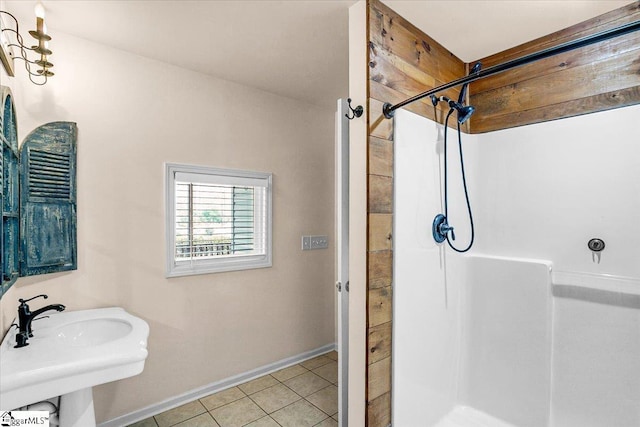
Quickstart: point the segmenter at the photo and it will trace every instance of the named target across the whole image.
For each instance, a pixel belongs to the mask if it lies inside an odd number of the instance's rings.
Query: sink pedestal
[[[71,393],[60,396],[60,409],[59,418],[61,427],[96,427],[92,390],[91,386]]]

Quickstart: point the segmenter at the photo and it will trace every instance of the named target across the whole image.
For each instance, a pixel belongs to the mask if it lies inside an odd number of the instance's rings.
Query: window
[[[271,266],[271,174],[166,163],[166,175],[167,259],[167,277],[266,267]]]

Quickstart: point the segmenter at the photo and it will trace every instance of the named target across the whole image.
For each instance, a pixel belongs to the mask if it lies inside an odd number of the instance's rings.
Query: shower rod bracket
[[[383,104],[383,109],[382,107],[383,114],[385,118],[390,119],[394,117],[395,111],[390,107],[394,107],[393,106],[391,103],[387,102]]]

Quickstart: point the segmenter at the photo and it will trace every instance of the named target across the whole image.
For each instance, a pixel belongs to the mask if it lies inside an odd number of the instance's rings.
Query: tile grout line
[[[305,374],[308,372],[312,372],[312,371],[299,364],[295,365],[292,366],[301,366],[304,370],[305,368],[306,372],[292,376],[292,377],[285,379],[287,380],[282,381],[274,377],[275,379],[281,383],[284,383],[284,381],[288,381],[289,380]],[[270,375],[273,376],[273,374]],[[284,368],[287,369],[289,368]]]
[[[252,423],[264,418],[267,417],[269,418],[279,426],[282,427],[282,425],[280,424],[268,414],[264,417],[262,417],[257,420],[251,422],[243,425],[242,427],[245,427],[251,424]]]
[[[332,386],[336,386],[335,384],[328,380],[317,374],[311,370],[307,370],[307,372],[297,376],[303,375],[309,372],[326,381],[330,384],[314,392],[309,395],[310,396],[320,391]],[[282,382],[281,382],[284,386],[288,388],[297,395],[301,397],[301,399],[305,401],[322,412],[323,414],[327,414],[326,412],[311,402],[306,397],[302,396]],[[313,369],[315,369],[324,366],[334,361],[332,359],[324,365],[321,365]],[[319,422],[324,422],[327,418],[331,418],[333,415],[326,415],[328,416]],[[327,357],[326,354],[317,357],[323,356]],[[290,404],[280,409],[286,408]],[[304,365],[303,368],[308,369],[304,367]],[[296,377],[292,377],[291,379]],[[292,403],[296,403],[297,401]],[[290,379],[286,380],[287,381]]]
[[[197,399],[203,406],[208,413],[213,417],[217,424],[217,421],[211,412],[218,409],[222,408],[245,398],[249,396],[244,392],[236,386],[235,386],[243,395],[242,397],[226,403],[211,410],[208,409],[201,401],[203,398]],[[226,389],[225,391],[229,390],[230,389]],[[204,398],[205,398],[209,396],[205,396]],[[213,394],[217,394],[219,393],[215,393]]]
[[[285,384],[276,379],[281,384],[293,392],[299,399],[270,413],[268,412],[254,400],[251,397],[251,395],[247,394],[240,390],[245,396],[242,397],[226,404],[213,409],[216,410],[222,408],[245,398],[248,398],[266,414],[270,418],[280,426],[282,426],[270,415],[278,411],[294,404],[301,400],[305,401],[322,412],[324,414],[328,416],[319,422],[324,422],[327,418],[331,418],[333,415],[327,413],[299,394],[290,388]],[[218,424],[219,424],[214,416],[199,399],[197,399],[201,405],[205,408],[205,411],[201,413],[185,419],[167,427],[174,427],[179,424],[200,416],[206,413]],[[330,387],[334,385],[331,384],[327,386],[311,394],[311,395]],[[267,387],[252,394],[256,394],[269,388]],[[157,426],[159,425],[154,415],[153,419]],[[243,425],[245,426],[257,420],[255,420]],[[264,418],[261,417],[257,419]]]
[[[174,427],[180,424],[181,423],[185,422],[200,416],[206,413],[210,415],[214,420],[215,422],[215,418],[207,411],[205,406],[205,408],[205,412],[200,413],[193,416],[185,419],[173,424],[171,424],[167,427]],[[157,426],[159,426],[159,424],[157,420],[156,421],[155,416],[153,416],[153,418]]]
[[[324,414],[327,415],[328,418],[332,417],[332,415],[327,414],[325,411],[315,405],[311,402],[305,399],[303,400],[305,400],[310,404],[319,410]],[[321,421],[321,422],[325,420],[326,418]]]
[[[274,413],[301,400],[304,400],[304,397],[289,387],[283,382],[279,380],[276,378],[277,381],[292,392],[293,393],[301,399],[296,400],[296,401],[282,407],[277,410],[272,412],[273,413]],[[297,375],[286,380],[285,381],[298,377],[307,373],[312,372],[303,366],[301,365],[304,369],[308,370],[304,373]],[[279,425],[280,425],[275,419],[273,420]],[[272,419],[271,414],[268,414]]]
[[[297,402],[302,399],[305,399],[294,391],[290,389],[295,395],[299,397],[300,398],[291,403],[275,410],[270,413],[257,402],[251,398],[251,395],[247,396],[253,402],[269,416],[273,413],[274,413],[285,407]],[[286,387],[287,386],[281,383],[280,384]],[[254,393],[252,394],[256,394],[260,392],[259,390],[259,392]],[[260,391],[267,390],[265,389],[264,389]],[[276,386],[271,386],[274,387]]]
[[[314,405],[303,396],[298,393],[282,381],[275,377],[271,374],[267,374],[276,380],[278,384],[268,387],[250,394],[245,393],[248,398],[262,410],[264,411],[266,415],[280,426],[282,425],[276,421],[271,415],[272,414],[279,411],[300,401],[300,400],[304,400],[311,405],[319,410],[324,414],[327,414],[315,405]],[[268,389],[269,388],[274,387],[279,384],[282,385],[292,392],[299,398],[294,401],[270,413],[251,397],[251,396]],[[325,379],[320,376],[316,374],[309,369],[299,364],[297,364],[306,370],[306,372],[299,374],[285,380],[288,381],[292,379],[306,374],[310,372],[319,377],[320,378]],[[321,421],[322,423],[326,418]],[[324,387],[326,388],[330,386]]]
[[[225,407],[241,400],[245,398],[248,398],[249,396],[237,386],[233,386],[236,388],[243,394],[243,396],[239,398],[210,410],[201,402],[200,402],[205,408],[209,414],[214,420],[219,426],[220,424],[215,417],[212,412],[221,408]],[[199,399],[197,400],[199,401],[203,398]],[[215,393],[213,394],[217,394],[219,393]],[[207,397],[209,396],[205,396],[205,398]]]
[[[329,417],[325,418],[318,423],[313,426],[314,427],[318,426],[321,422],[322,423],[328,419],[332,417],[331,416],[327,416]]]
[[[334,415],[329,415],[329,414],[317,406],[315,405],[311,402],[305,399],[303,400],[305,400],[310,404],[319,410],[329,418],[330,418]]]
[[[332,415],[328,415],[325,411],[315,405],[305,397],[300,394],[283,382],[290,380],[306,374],[310,372],[317,377],[329,383],[327,386],[315,391],[308,396],[310,396],[331,386],[337,386],[337,384],[312,371],[314,370],[327,365],[333,362],[338,362],[327,355],[331,353],[331,350],[307,361],[306,362],[322,357],[325,357],[328,361],[311,369],[308,368],[299,363],[286,368],[280,369],[283,370],[298,365],[307,371],[293,376],[282,381],[272,375],[274,373],[267,374],[260,378],[269,376],[278,383],[255,392],[250,395],[242,390],[240,386],[255,380],[252,380],[235,386],[244,396],[241,397],[211,410],[208,409],[201,400],[209,396],[196,399],[192,402],[196,401],[206,410],[203,412],[170,425],[169,427],[174,427],[179,424],[200,416],[206,413],[218,424],[218,422],[212,413],[214,411],[239,401],[246,397],[259,408],[271,419],[280,426],[282,426],[270,415],[296,403],[302,399],[327,416],[327,417],[320,421],[317,425],[325,421],[329,418],[332,418]],[[297,396],[299,397],[299,399],[274,411],[269,413],[250,396],[275,386],[279,384],[284,386]],[[163,413],[161,413],[151,416],[157,427],[160,425],[155,417]],[[251,424],[251,422],[245,425]],[[257,419],[264,418],[261,417]],[[218,393],[215,393],[210,396]],[[254,420],[253,422],[258,420]]]
[[[306,397],[305,397],[298,393],[286,384],[282,383],[285,387],[289,388],[291,391],[300,396],[301,396],[302,399],[306,400]],[[333,384],[320,376],[316,374],[311,371],[307,371],[310,372],[319,378],[330,383],[329,385],[333,385]],[[327,387],[329,386],[327,386],[314,392],[310,394],[310,395],[315,393]],[[300,374],[303,375],[305,374]]]

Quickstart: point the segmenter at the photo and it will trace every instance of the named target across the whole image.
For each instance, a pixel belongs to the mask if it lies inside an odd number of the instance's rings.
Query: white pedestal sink
[[[147,342],[149,327],[145,321],[128,313],[121,307],[90,310],[48,313],[49,317],[38,321],[33,326],[35,336],[28,340],[29,346],[15,349],[15,327],[6,335],[0,346],[0,410],[10,410],[57,396],[61,396],[60,411],[60,427],[95,427],[92,393],[93,386],[133,376],[142,372],[147,355]]]

